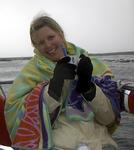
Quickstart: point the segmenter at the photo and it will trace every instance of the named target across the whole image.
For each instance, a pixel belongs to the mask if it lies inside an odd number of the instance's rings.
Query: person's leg
[[[104,125],[108,125],[115,121],[115,115],[113,111],[112,106],[109,99],[108,99],[102,91],[97,85],[96,88],[96,95],[95,97],[90,103],[92,107],[93,111],[95,114],[95,118],[99,123]]]

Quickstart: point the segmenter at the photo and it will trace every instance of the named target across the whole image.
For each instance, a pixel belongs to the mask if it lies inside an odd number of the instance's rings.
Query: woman
[[[119,95],[117,91],[117,87],[115,83],[111,81],[112,74],[109,68],[95,57],[89,57],[86,51],[75,45],[66,41],[64,35],[63,31],[57,22],[48,16],[41,16],[33,21],[30,28],[30,34],[32,43],[34,47],[34,57],[24,67],[15,80],[9,91],[5,107],[5,112],[6,120],[13,147],[28,149],[28,148],[35,149],[52,149],[52,148],[68,150],[80,149],[84,148],[94,150],[99,150],[107,146],[117,147],[110,134],[111,130],[115,124],[119,122],[120,116]],[[111,95],[110,88],[113,90]]]

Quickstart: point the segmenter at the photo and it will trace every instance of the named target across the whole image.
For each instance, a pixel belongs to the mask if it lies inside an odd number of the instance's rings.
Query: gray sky
[[[29,34],[29,27],[32,20],[35,16],[39,13],[45,12],[55,19],[62,27],[65,33],[66,39],[87,50],[91,53],[98,53],[124,51],[134,51],[134,0],[1,0],[0,3],[0,57],[33,56],[33,48],[31,45]]]

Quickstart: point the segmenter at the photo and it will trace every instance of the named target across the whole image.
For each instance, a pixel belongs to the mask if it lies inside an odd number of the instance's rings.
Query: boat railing
[[[6,81],[0,81],[0,85],[5,84],[12,84],[13,82],[13,80],[8,80]]]
[[[2,94],[5,98],[6,100],[6,95],[4,90],[3,85],[8,84],[12,84],[13,82],[13,80],[8,80],[4,81],[0,81],[0,89],[2,93]]]

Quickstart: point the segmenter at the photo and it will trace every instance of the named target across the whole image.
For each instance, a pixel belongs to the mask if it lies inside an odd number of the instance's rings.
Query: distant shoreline
[[[5,58],[0,58],[0,61],[6,61],[19,60],[28,60],[32,58],[33,57],[9,57]]]
[[[104,53],[95,53],[89,55],[92,55],[100,56],[111,55],[134,55],[134,51],[130,51],[126,52],[118,52]]]
[[[92,53],[89,55],[94,56],[102,56],[115,55],[134,55],[134,52],[133,51],[129,51],[127,52],[119,52],[105,53]],[[32,58],[32,56],[30,57],[31,56],[27,57],[10,57],[4,58],[0,58],[0,61],[6,61],[19,60],[28,60]]]

